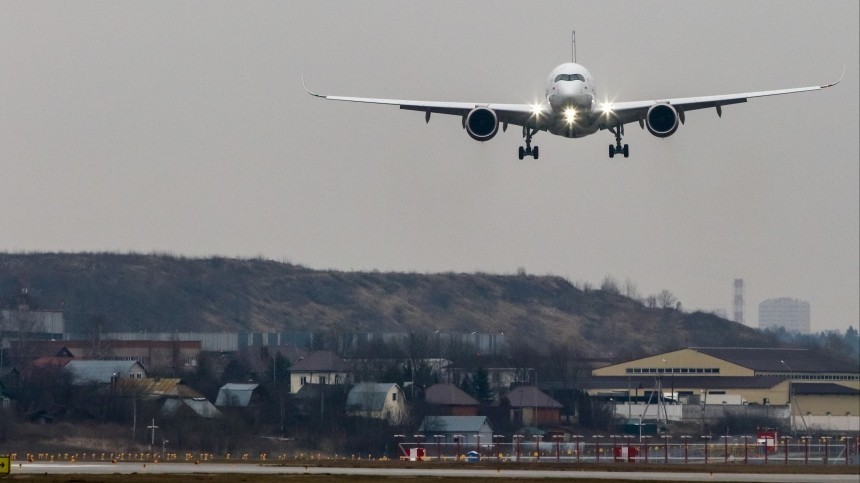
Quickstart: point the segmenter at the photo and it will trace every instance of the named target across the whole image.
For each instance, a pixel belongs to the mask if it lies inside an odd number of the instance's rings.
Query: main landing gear
[[[520,161],[526,156],[532,156],[536,161],[539,156],[539,149],[537,145],[532,148],[531,143],[532,136],[537,133],[537,129],[532,130],[524,126],[523,129],[523,136],[525,137],[525,141],[526,147],[520,146],[518,152]]]
[[[615,136],[616,140],[616,146],[609,145],[609,157],[614,158],[615,154],[622,154],[625,158],[629,157],[629,146],[625,143],[622,147],[621,140],[622,136],[624,133],[624,128],[622,123],[617,126],[609,129]]]

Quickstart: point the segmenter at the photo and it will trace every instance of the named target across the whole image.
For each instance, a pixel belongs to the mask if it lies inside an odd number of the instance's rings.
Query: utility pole
[[[133,394],[132,402],[133,410],[133,423],[132,440],[135,441],[136,439],[136,435],[137,413],[137,394],[136,389]]]
[[[808,428],[805,421],[802,410],[797,402],[796,395],[794,391],[793,372],[786,362],[780,359],[780,363],[788,369],[789,387],[790,418],[792,430],[794,431],[796,436],[796,423],[794,412],[799,413],[801,420],[803,424],[804,430],[808,432]]]
[[[153,417],[151,425],[147,426],[148,427],[146,428],[151,430],[151,436],[150,453],[152,450],[152,448],[154,444],[155,432],[155,430],[159,428],[155,423],[154,419]]]

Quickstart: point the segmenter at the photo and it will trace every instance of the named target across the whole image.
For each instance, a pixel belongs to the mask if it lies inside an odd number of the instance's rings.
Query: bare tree
[[[677,298],[668,290],[664,289],[657,296],[657,302],[662,309],[671,308],[677,304],[678,302]]]
[[[584,369],[578,356],[576,348],[569,342],[557,344],[552,344],[549,349],[549,353],[546,359],[546,366],[547,376],[556,381],[561,382],[564,387],[569,388],[574,388]]]
[[[649,308],[656,308],[657,306],[657,297],[654,295],[649,295],[645,300],[645,305]]]
[[[634,299],[638,299],[640,296],[636,285],[630,278],[626,278],[624,286],[624,295],[629,298]]]
[[[413,368],[417,366],[419,362],[430,357],[432,350],[432,343],[430,335],[424,331],[417,333],[410,333],[408,337],[403,341],[403,350],[407,360]]]
[[[529,382],[529,371],[537,366],[538,359],[537,350],[524,340],[516,340],[508,344],[508,352],[512,363],[516,371],[517,382]]]
[[[611,275],[607,275],[601,284],[601,290],[614,294],[620,294],[620,290],[617,282]]]

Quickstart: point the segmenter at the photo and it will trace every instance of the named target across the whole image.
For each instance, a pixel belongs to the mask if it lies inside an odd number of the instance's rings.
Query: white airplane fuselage
[[[546,102],[551,110],[550,115],[552,119],[548,130],[553,134],[573,138],[586,136],[599,131],[596,112],[596,92],[592,75],[584,66],[574,63],[564,63],[553,69],[547,79]]]

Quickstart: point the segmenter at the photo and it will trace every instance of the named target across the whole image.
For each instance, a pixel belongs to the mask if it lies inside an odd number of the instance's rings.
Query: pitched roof
[[[446,432],[471,433],[480,432],[485,424],[491,430],[487,416],[425,416],[417,432]]]
[[[860,372],[858,368],[854,365],[839,361],[831,357],[805,349],[791,348],[704,347],[703,347],[690,347],[691,350],[739,365],[756,371],[775,372]]]
[[[308,383],[301,386],[301,388],[292,396],[297,400],[314,400],[323,396],[326,397],[337,397],[347,392],[346,390],[347,386],[336,384],[322,384]]]
[[[253,393],[260,385],[248,383],[243,384],[239,383],[228,383],[220,388],[218,394],[215,404],[217,406],[237,406],[246,407],[250,404]]]
[[[152,397],[185,398],[202,398],[203,395],[191,388],[183,384],[181,379],[177,378],[147,378],[143,379],[123,379],[119,380],[119,386],[123,392],[128,393],[136,392],[141,395]]]
[[[429,404],[459,406],[477,406],[480,404],[477,400],[460,389],[456,385],[447,383],[439,383],[428,387],[425,392],[425,401]]]
[[[550,408],[561,408],[564,406],[546,394],[539,390],[534,386],[520,386],[513,389],[508,393],[507,397],[510,402],[510,406],[516,408],[527,407]]]
[[[117,376],[121,378],[127,377],[136,366],[143,368],[141,364],[135,361],[115,361],[93,360],[71,360],[65,367],[73,376],[77,382],[86,382],[107,383],[111,382],[112,377]]]
[[[792,389],[795,394],[812,395],[860,395],[860,390],[834,383],[792,383]]]
[[[60,368],[64,367],[74,359],[67,357],[46,356],[44,357],[40,357],[30,362],[29,367],[43,369],[41,368],[53,367]]]
[[[289,372],[347,372],[350,370],[349,365],[345,363],[342,359],[335,354],[329,351],[318,351],[311,353],[304,357],[299,359],[296,363],[289,368]]]
[[[193,398],[171,399],[165,400],[160,411],[161,415],[176,415],[182,407],[188,407],[195,415],[205,418],[214,418],[221,417],[222,413],[209,401],[202,397],[200,398]]]
[[[387,396],[392,387],[398,387],[396,383],[358,383],[348,392],[346,407],[354,409],[368,411],[381,411],[384,407]]]

